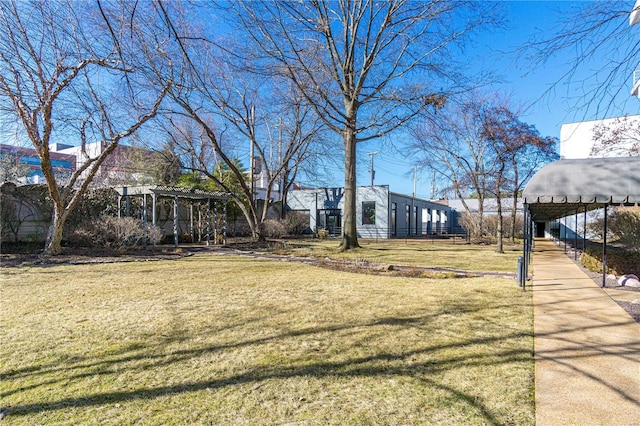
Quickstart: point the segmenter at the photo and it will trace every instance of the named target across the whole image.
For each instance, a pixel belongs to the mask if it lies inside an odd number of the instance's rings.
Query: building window
[[[375,218],[376,220],[375,213],[376,215],[375,208],[375,201],[366,201],[362,203],[362,225],[375,225]]]
[[[397,203],[392,203],[391,206],[391,216],[392,236],[396,236],[397,234]]]
[[[410,209],[411,207],[410,205],[406,205],[405,214],[405,221],[407,228],[407,235],[411,235],[411,213]]]
[[[414,233],[415,235],[419,235],[419,230],[418,225],[419,227],[418,214],[418,206],[414,206],[413,210],[413,217]]]

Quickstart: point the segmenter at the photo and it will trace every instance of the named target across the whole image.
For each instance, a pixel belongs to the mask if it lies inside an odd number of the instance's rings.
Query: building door
[[[326,229],[330,235],[335,236],[341,235],[341,210],[337,209],[329,209],[325,210],[318,210],[318,229]]]
[[[535,226],[536,230],[535,235],[536,238],[541,238],[545,237],[546,222],[535,222]]]

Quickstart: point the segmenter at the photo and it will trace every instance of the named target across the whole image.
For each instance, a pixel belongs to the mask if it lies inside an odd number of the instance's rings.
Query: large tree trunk
[[[357,235],[356,218],[355,212],[356,210],[356,139],[353,129],[349,128],[344,131],[345,165],[344,211],[343,230],[343,235],[340,250],[347,250],[359,247]]]
[[[501,198],[499,195],[497,198],[498,209],[497,228],[496,235],[497,239],[496,252],[499,253],[504,253],[503,244],[503,216],[501,204]]]
[[[502,180],[501,178],[504,171],[504,167],[501,167],[497,180],[496,185],[496,192],[497,214],[498,215],[497,222],[497,227],[496,234],[497,239],[496,252],[499,253],[504,253],[503,244],[503,220],[502,203],[501,192]]]
[[[61,253],[61,244],[66,216],[62,207],[54,203],[54,207],[51,222],[48,229],[43,255],[46,256],[57,255]]]

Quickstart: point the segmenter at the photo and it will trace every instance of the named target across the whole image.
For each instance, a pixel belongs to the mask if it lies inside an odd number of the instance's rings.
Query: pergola
[[[640,203],[640,157],[625,157],[623,158],[593,158],[560,160],[546,165],[533,176],[523,192],[523,200],[525,215],[524,271],[521,275],[521,284],[524,289],[532,246],[532,226],[535,221],[551,221],[573,215],[584,212],[586,221],[586,212],[598,209],[604,209],[603,267],[603,288],[606,281],[606,250],[607,210],[608,206],[633,205]]]
[[[157,201],[161,198],[173,199],[173,224],[174,246],[178,248],[178,206],[179,200],[183,199],[205,203],[206,207],[205,214],[205,218],[206,230],[205,234],[206,244],[210,245],[211,229],[211,210],[216,219],[213,226],[214,242],[218,240],[217,236],[219,231],[217,219],[218,215],[217,202],[223,202],[223,215],[222,234],[223,244],[226,243],[226,211],[227,201],[229,197],[227,193],[158,185],[154,186],[148,185],[143,186],[125,186],[114,189],[119,193],[118,204],[118,214],[120,215],[122,210],[121,206],[122,200],[124,197],[126,214],[129,215],[130,197],[142,197],[142,219],[145,227],[148,221],[148,206],[147,199],[150,195],[152,202],[152,224],[157,226]],[[192,203],[190,213],[190,227],[192,230],[194,221]]]

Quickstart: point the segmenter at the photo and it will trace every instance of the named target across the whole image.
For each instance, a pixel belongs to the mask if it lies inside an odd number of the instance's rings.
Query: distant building
[[[158,153],[146,149],[122,145],[118,145],[112,153],[103,162],[94,179],[98,183],[104,186],[116,186],[137,183],[151,183],[144,180],[148,180],[151,173],[148,166],[157,159]],[[89,159],[98,157],[106,148],[105,142],[93,142],[95,143],[86,144],[84,154],[81,146],[54,145],[57,152],[74,156],[76,163],[76,168],[81,168]],[[87,177],[89,171],[87,170],[80,175],[81,180]]]
[[[42,171],[40,159],[35,149],[19,147],[11,145],[0,144],[0,157],[5,161],[9,160],[14,163],[26,166],[29,169],[25,177],[19,178],[19,184],[35,184],[44,183],[44,176]],[[50,152],[51,163],[55,175],[63,179],[69,177],[76,169],[76,157],[73,155],[55,152]]]
[[[107,158],[103,163],[95,176],[94,181],[105,186],[114,186],[134,183],[149,183],[143,180],[148,180],[151,173],[149,167],[157,158],[157,152],[123,145],[119,145]],[[73,173],[84,165],[89,158],[95,158],[103,152],[106,146],[104,142],[86,144],[84,153],[80,146],[73,146],[59,143],[50,145],[50,155],[52,166],[57,177],[64,179],[69,177]],[[18,147],[11,145],[0,145],[0,158],[11,157],[16,164],[23,164],[29,167],[29,174],[19,181],[20,184],[33,184],[44,183],[44,177],[41,166],[41,161],[35,149]],[[80,176],[81,180],[87,177],[89,171],[85,170]]]
[[[420,237],[465,232],[456,228],[451,220],[452,210],[448,205],[391,192],[387,185],[356,187],[356,217],[358,238],[395,238]],[[344,203],[344,188],[317,188],[313,189],[295,189],[289,192],[287,202],[288,211],[296,211],[308,215],[310,230],[326,229],[333,236],[342,235]]]

